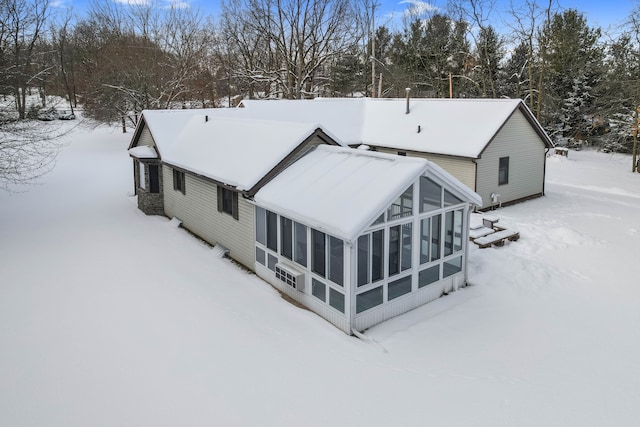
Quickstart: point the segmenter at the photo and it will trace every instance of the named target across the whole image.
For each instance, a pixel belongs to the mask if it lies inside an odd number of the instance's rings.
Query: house
[[[285,118],[291,121],[303,121],[311,119],[332,132],[340,141],[351,146],[366,145],[376,151],[425,158],[440,166],[482,197],[484,207],[488,208],[515,203],[544,195],[546,154],[553,144],[524,102],[518,99],[402,99],[353,98],[347,99],[319,98],[312,100],[243,101],[245,116],[269,119]]]
[[[234,260],[253,270],[255,258],[253,244],[254,222],[254,208],[251,199],[257,190],[275,174],[317,144],[338,144],[314,124],[278,122],[248,119],[210,117],[205,110],[151,110],[143,112],[130,145],[129,154],[133,158],[134,184],[140,210],[147,214],[164,215],[182,220],[182,226],[211,244],[218,244],[227,249]]]
[[[422,158],[400,156],[347,147],[336,137],[317,124],[244,118],[244,113],[222,113],[205,110],[181,111],[144,111],[129,148],[139,208],[146,213],[179,218],[185,227],[209,243],[226,247],[230,256],[292,298],[348,333],[359,331],[433,300],[450,291],[466,285],[469,212],[482,203],[480,197],[434,163]]]

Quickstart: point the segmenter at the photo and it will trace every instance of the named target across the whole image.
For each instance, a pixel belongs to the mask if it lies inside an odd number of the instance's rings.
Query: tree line
[[[589,24],[580,10],[559,8],[554,1],[523,0],[506,11],[496,11],[491,0],[451,0],[446,9],[422,8],[415,2],[392,27],[376,14],[376,0],[223,0],[217,17],[189,7],[168,7],[156,1],[131,3],[95,0],[82,17],[52,6],[51,0],[0,0],[0,96],[13,101],[18,120],[35,116],[26,102],[27,94],[39,94],[43,108],[49,94],[65,97],[71,110],[81,105],[85,115],[102,121],[131,120],[144,109],[233,106],[242,98],[291,98],[376,96],[401,98],[409,87],[413,97],[498,98],[522,98],[555,141],[572,144],[597,144],[606,150],[630,152],[635,139],[640,101],[640,8],[632,10],[614,37]],[[10,116],[0,111],[0,121]]]

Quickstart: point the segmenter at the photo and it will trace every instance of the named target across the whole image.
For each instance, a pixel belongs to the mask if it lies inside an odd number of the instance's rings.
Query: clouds
[[[410,17],[421,16],[439,11],[439,8],[427,2],[422,1],[418,0],[404,0],[398,3],[402,5],[407,5],[406,8],[402,14],[406,17]]]
[[[165,0],[157,2],[153,0],[112,0],[115,2],[123,5],[136,6],[147,6],[156,5],[162,8],[189,8],[191,4],[187,1],[181,0]]]

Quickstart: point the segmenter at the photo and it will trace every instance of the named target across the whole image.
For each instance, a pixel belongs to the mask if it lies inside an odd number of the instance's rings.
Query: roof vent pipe
[[[410,94],[411,88],[407,88],[405,89],[406,93],[406,114],[409,114],[410,112]]]
[[[208,118],[209,119],[207,114],[206,116],[205,114],[205,122],[208,122]]]

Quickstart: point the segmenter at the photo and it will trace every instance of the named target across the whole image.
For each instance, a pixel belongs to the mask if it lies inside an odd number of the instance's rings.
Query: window
[[[509,180],[509,157],[503,157],[499,159],[498,184],[500,185],[504,185],[508,184]]]
[[[389,276],[394,275],[411,268],[412,228],[412,223],[405,224],[394,226],[389,228]]]
[[[368,234],[359,237],[357,243],[357,286],[362,286],[368,284],[370,275],[369,273],[370,235]]]
[[[455,196],[451,193],[445,189],[444,194],[444,206],[446,207],[454,205],[462,204],[463,202],[462,200]]]
[[[440,259],[440,244],[441,222],[441,215],[439,214],[431,217],[431,261],[434,261]]]
[[[431,211],[442,207],[442,203],[441,198],[442,190],[441,186],[437,184],[429,178],[422,176],[420,179],[420,213]]]
[[[258,247],[256,247],[256,261],[261,264],[264,265],[265,265],[266,261],[265,260],[265,251],[262,249]]]
[[[256,206],[255,214],[256,218],[256,241],[266,246],[267,242],[266,233],[266,213],[265,209],[260,207]]]
[[[278,261],[278,258],[270,254],[268,254],[268,268],[273,271],[275,272],[275,267]]]
[[[325,277],[326,271],[326,247],[325,234],[312,228],[311,232],[312,258],[312,271],[318,274],[323,277]]]
[[[344,313],[345,309],[345,298],[343,294],[339,292],[332,288],[329,288],[329,302],[330,306],[343,313]]]
[[[374,283],[382,279],[384,274],[384,230],[380,230],[359,237],[357,243],[357,286],[364,286],[370,283]]]
[[[384,274],[384,230],[379,230],[372,233],[372,243],[371,276],[371,282],[374,283],[382,279]]]
[[[396,298],[411,292],[411,288],[412,276],[410,275],[396,281],[388,283],[388,299],[389,301]]]
[[[461,256],[454,258],[443,263],[443,278],[444,278],[459,272],[462,271],[462,257]]]
[[[389,221],[406,217],[412,215],[413,207],[413,184],[389,207],[387,215]]]
[[[226,213],[230,215],[235,219],[238,219],[238,193],[230,189],[218,185],[217,190],[217,199],[218,211]]]
[[[373,289],[362,293],[356,296],[356,313],[360,313],[383,303],[383,290],[382,286]]]
[[[158,165],[154,164],[148,166],[150,193],[156,193],[156,194],[160,192],[159,177],[159,169]]]
[[[312,295],[324,302],[326,302],[326,286],[324,283],[313,278],[312,281]]]
[[[429,255],[430,243],[431,218],[425,218],[421,220],[420,245],[420,264],[426,263],[430,261]]]
[[[296,222],[294,227],[295,233],[295,246],[294,261],[306,267],[307,265],[307,227]]]
[[[329,279],[333,282],[343,287],[344,265],[344,246],[342,240],[329,235]]]
[[[185,183],[185,173],[174,169],[173,172],[173,187],[175,191],[179,191],[183,193],[184,194],[186,194]]]
[[[270,211],[266,211],[266,244],[267,248],[277,253],[277,214]]]
[[[138,162],[139,180],[139,188],[144,189],[146,189],[145,167],[144,163]]]
[[[281,252],[282,256],[288,259],[293,260],[293,221],[287,218],[281,216],[280,221],[281,247]]]
[[[435,282],[439,281],[440,269],[440,263],[434,266],[426,269],[419,272],[418,281],[418,287],[420,288]]]

